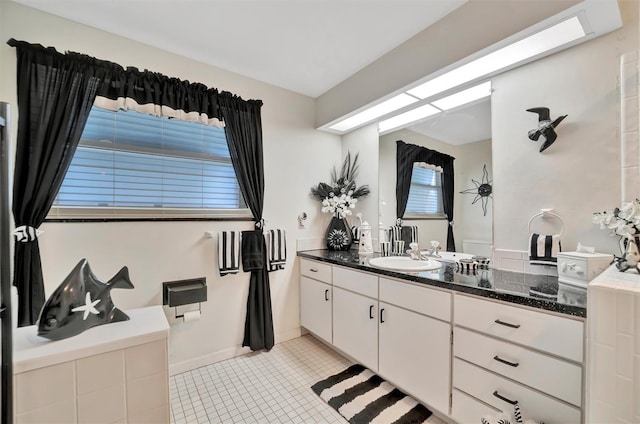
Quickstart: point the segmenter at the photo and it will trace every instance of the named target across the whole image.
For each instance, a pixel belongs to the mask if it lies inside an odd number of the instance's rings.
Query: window
[[[93,106],[79,145],[48,218],[65,217],[119,217],[164,218],[197,216],[201,217],[250,215],[243,201],[229,154],[224,129],[197,123],[158,117],[132,111],[111,111]]]
[[[407,206],[405,213],[405,218],[444,217],[442,201],[442,187],[441,189],[442,172],[437,170],[433,167],[420,163],[416,163],[413,168],[412,177]]]

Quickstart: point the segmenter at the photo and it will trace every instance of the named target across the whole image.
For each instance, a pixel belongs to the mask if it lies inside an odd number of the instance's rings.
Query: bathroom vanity
[[[359,257],[356,251],[339,252],[316,250],[298,252],[300,260],[301,325],[338,350],[366,366],[442,415],[461,423],[479,423],[481,416],[496,415],[502,411],[513,416],[513,403],[518,402],[524,418],[557,423],[583,423],[584,351],[586,307],[586,292],[564,292],[556,277],[484,269],[457,271],[454,263],[446,263],[438,270],[415,273],[394,272],[370,266],[367,258]]]
[[[131,320],[94,327],[74,337],[58,341],[51,341],[36,336],[36,326],[18,328],[14,333],[14,401],[15,423],[43,423],[56,422],[73,423],[106,422],[132,423],[145,422],[169,423],[168,366],[167,342],[169,327],[161,305],[125,311]]]

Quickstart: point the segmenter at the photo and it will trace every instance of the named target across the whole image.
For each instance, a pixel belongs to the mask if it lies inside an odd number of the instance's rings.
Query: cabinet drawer
[[[580,366],[515,345],[473,332],[456,326],[454,330],[454,355],[465,360],[529,386],[578,406],[581,405],[582,370]]]
[[[490,405],[505,412],[506,414],[511,415],[511,421],[516,422],[513,416],[513,405],[506,400],[501,400],[498,395],[510,401],[518,401],[523,417],[539,422],[576,424],[581,422],[581,414],[580,409],[535,391],[524,386],[459,359],[455,357],[453,368],[453,386]]]
[[[339,287],[373,298],[378,298],[378,276],[340,267],[333,267],[333,285]]]
[[[502,412],[481,402],[469,395],[454,388],[452,391],[452,415],[455,420],[461,424],[476,424],[480,423],[480,417],[489,416],[496,416]]]
[[[331,265],[305,259],[300,259],[300,273],[311,278],[331,284],[332,280],[332,269]]]
[[[451,321],[451,293],[413,285],[408,283],[395,281],[384,278],[380,278],[380,300],[386,302],[426,315],[449,322]]]
[[[583,352],[584,322],[509,305],[503,303],[479,299],[457,294],[454,297],[454,323],[483,333],[557,355],[578,362],[583,362]]]

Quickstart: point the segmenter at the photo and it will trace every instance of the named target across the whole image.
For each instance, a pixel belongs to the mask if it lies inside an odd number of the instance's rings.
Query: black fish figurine
[[[539,151],[542,152],[552,145],[556,139],[557,135],[554,129],[568,115],[562,115],[551,122],[549,109],[545,107],[537,107],[535,108],[527,109],[527,111],[539,114],[538,115],[538,128],[528,132],[528,136],[530,140],[535,141],[539,139],[540,135],[544,136],[545,140]]]
[[[82,259],[49,298],[41,310],[38,322],[38,335],[52,340],[60,340],[77,335],[92,327],[109,323],[128,320],[128,316],[113,304],[110,294],[112,288],[134,289],[134,287],[129,278],[128,267],[124,267],[110,280],[106,283],[98,279],[91,270],[87,259]]]

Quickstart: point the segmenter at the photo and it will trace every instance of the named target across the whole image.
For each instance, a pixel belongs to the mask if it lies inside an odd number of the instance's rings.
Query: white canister
[[[358,254],[369,254],[373,253],[372,241],[371,234],[371,227],[367,221],[363,221],[360,226],[359,247]]]

